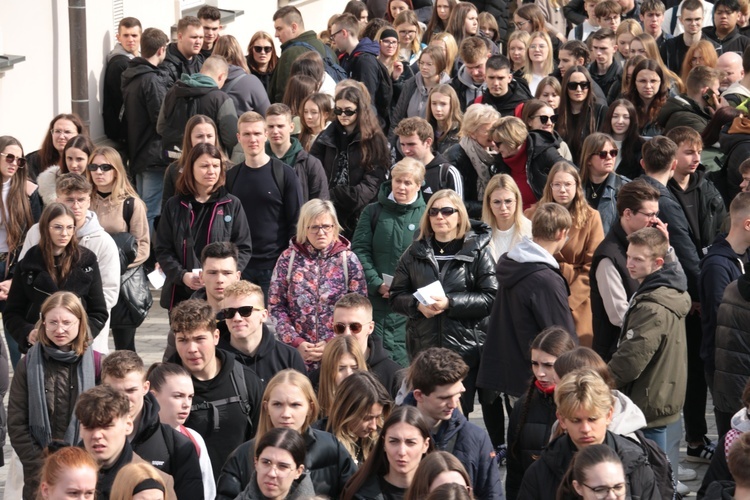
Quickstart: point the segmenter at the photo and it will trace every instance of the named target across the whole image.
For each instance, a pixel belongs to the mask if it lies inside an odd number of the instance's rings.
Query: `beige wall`
[[[3,0],[0,21],[0,54],[24,55],[26,60],[0,75],[0,135],[14,135],[21,141],[27,153],[39,149],[51,117],[71,110],[71,92],[68,13],[67,0]],[[87,51],[91,130],[91,136],[96,140],[103,138],[100,96],[105,57],[114,45],[116,28],[111,0],[87,0]],[[226,27],[226,33],[233,34],[244,48],[255,31],[264,30],[273,34],[272,16],[278,5],[277,0],[218,0],[212,3],[221,8],[245,10],[245,14]],[[171,25],[176,24],[175,3],[171,0],[124,0],[124,16],[137,16],[145,27],[157,27],[168,33]],[[293,3],[300,9],[306,22],[306,29],[323,30],[330,15],[343,9],[344,0],[307,0]]]

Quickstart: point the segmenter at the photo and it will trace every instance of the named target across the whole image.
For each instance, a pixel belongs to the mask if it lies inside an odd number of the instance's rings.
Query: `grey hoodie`
[[[478,86],[475,84],[471,76],[468,72],[465,66],[462,66],[456,78],[466,86],[465,101],[467,106],[471,105],[476,99],[478,97],[482,94],[486,87],[486,83],[483,83]]]
[[[551,254],[542,247],[536,243],[530,238],[524,237],[521,242],[508,252],[507,257],[519,263],[529,263],[533,262],[544,263],[549,265],[556,269],[559,269],[559,264]]]
[[[309,475],[306,470],[299,480],[295,481],[292,485],[289,492],[283,500],[296,500],[305,498],[309,498],[315,495],[314,487]],[[257,473],[253,472],[252,476],[246,487],[234,500],[254,500],[266,498],[259,489],[257,478]]]
[[[118,41],[110,52],[107,57],[107,63],[111,62],[112,59],[117,56],[124,56],[132,60],[135,56],[131,53],[125,50],[121,44]]]

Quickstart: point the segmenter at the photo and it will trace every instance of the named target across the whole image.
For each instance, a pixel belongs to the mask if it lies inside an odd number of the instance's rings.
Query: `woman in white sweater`
[[[493,230],[491,246],[493,256],[496,261],[520,242],[525,237],[531,237],[531,222],[523,214],[523,205],[520,191],[516,183],[510,175],[504,174],[498,174],[491,178],[484,191],[483,202],[482,218]]]

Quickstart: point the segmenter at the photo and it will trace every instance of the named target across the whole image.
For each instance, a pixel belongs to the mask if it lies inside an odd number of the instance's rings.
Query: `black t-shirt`
[[[204,204],[197,201],[193,200],[191,203],[195,216],[191,229],[193,237],[193,247],[196,255],[200,256],[204,247],[208,244],[209,234],[208,234],[211,218],[212,209],[215,204],[215,200],[210,200]]]
[[[405,495],[406,489],[395,486],[388,482],[382,477],[378,476],[378,480],[382,495],[384,500],[403,500]]]
[[[606,182],[606,178],[605,181],[601,183],[597,184],[589,181],[589,185],[586,191],[586,198],[591,207],[598,210],[598,206],[601,199],[601,196],[604,190],[602,185]]]

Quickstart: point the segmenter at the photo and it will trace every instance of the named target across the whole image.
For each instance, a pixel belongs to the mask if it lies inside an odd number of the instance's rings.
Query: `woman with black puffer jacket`
[[[553,367],[556,360],[560,355],[573,349],[575,345],[569,333],[561,327],[553,326],[547,328],[537,335],[530,347],[532,368],[534,378],[525,394],[518,399],[510,416],[508,427],[508,442],[506,488],[506,497],[510,500],[515,500],[518,496],[518,490],[526,470],[533,463],[550,441],[553,425],[557,421],[554,394],[556,379]]]

